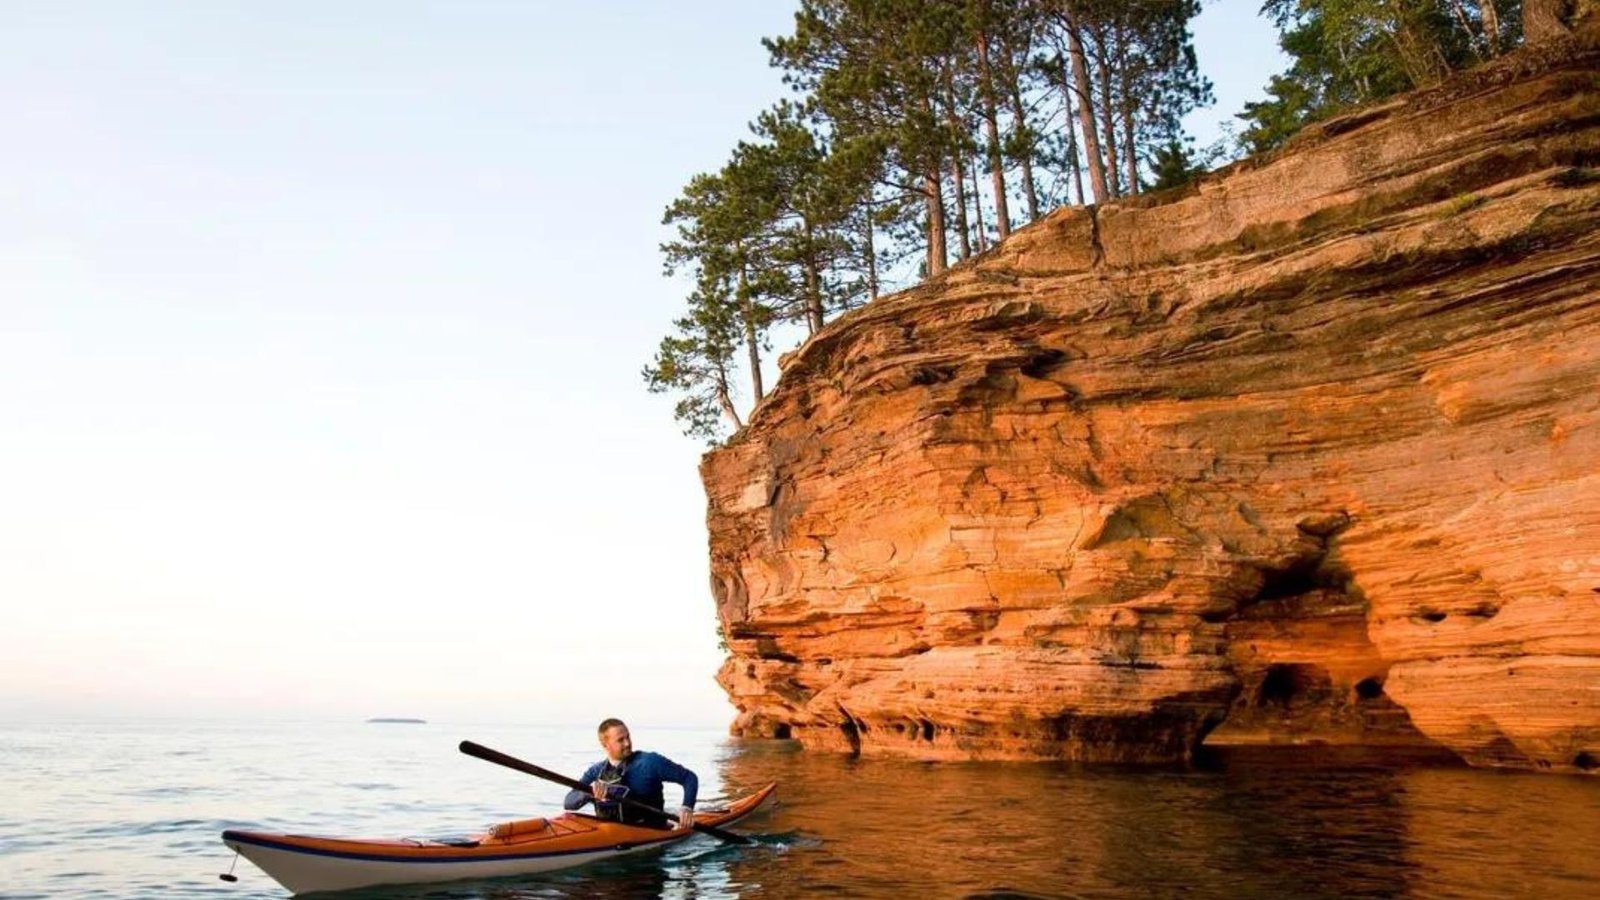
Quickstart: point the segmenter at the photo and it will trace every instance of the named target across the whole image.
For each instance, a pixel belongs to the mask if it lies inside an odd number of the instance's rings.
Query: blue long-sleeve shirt
[[[622,765],[623,772],[617,782],[628,788],[628,799],[660,809],[664,807],[663,785],[668,782],[680,785],[683,791],[683,806],[693,807],[697,799],[698,779],[694,772],[657,753],[646,751],[632,753]],[[589,791],[571,790],[563,801],[566,809],[575,810],[594,800]],[[592,783],[606,771],[609,761],[601,760],[588,768],[579,780],[586,784]]]

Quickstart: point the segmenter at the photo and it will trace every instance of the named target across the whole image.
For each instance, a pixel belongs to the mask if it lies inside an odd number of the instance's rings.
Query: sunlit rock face
[[[1099,208],[1061,210],[945,276],[836,320],[786,360],[781,382],[734,441],[704,458],[713,587],[730,656],[719,677],[739,711],[735,734],[793,736],[809,747],[924,757],[1167,761],[1185,758],[1206,740],[1441,745],[1475,764],[1593,772],[1600,761],[1600,56],[1591,40],[1519,55],[1435,89],[1320,126],[1277,154],[1240,163],[1186,190]]]

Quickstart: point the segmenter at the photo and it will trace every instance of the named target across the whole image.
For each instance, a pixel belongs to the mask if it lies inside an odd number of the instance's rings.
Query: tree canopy
[[[680,396],[675,414],[686,433],[715,442],[743,425],[748,408],[764,396],[763,364],[776,334],[802,338],[884,291],[940,275],[952,262],[980,253],[1057,205],[1107,202],[1148,190],[1177,187],[1201,174],[1225,149],[1195,152],[1181,120],[1212,100],[1211,85],[1200,73],[1191,30],[1201,0],[799,0],[791,32],[762,40],[793,94],[754,116],[749,137],[734,146],[720,169],[693,177],[663,216],[676,235],[662,246],[667,272],[687,279],[687,308],[642,373],[650,389]],[[1453,71],[1505,53],[1522,40],[1522,0],[1266,0],[1261,13],[1276,23],[1291,66],[1265,86],[1266,99],[1246,105],[1234,154],[1276,148],[1303,126],[1356,105],[1436,82]]]
[[[1330,117],[1355,106],[1437,83],[1451,73],[1505,53],[1522,42],[1522,0],[1267,0],[1261,11],[1272,18],[1280,30],[1280,45],[1290,59],[1290,69],[1270,80],[1265,101],[1249,103],[1239,117],[1247,125],[1240,137],[1244,149],[1253,153],[1275,148],[1306,124]]]
[[[668,273],[688,279],[687,309],[643,373],[649,389],[681,396],[675,412],[685,432],[714,442],[743,423],[741,410],[764,394],[762,364],[774,330],[818,331],[831,318],[876,297],[882,290],[940,274],[954,260],[977,254],[1061,202],[1103,202],[1196,173],[1193,165],[1173,167],[1170,147],[1183,147],[1181,117],[1210,98],[1210,86],[1199,76],[1189,28],[1199,0],[800,0],[791,32],[762,40],[794,95],[755,115],[749,139],[737,143],[720,169],[691,179],[663,217],[676,236],[662,247]],[[1084,172],[1093,173],[1093,199],[1081,187]]]

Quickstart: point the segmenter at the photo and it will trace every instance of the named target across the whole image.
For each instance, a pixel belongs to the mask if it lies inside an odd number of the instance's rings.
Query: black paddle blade
[[[562,785],[572,789],[587,792],[590,788],[586,784],[468,740],[462,740],[458,748],[462,753]],[[745,845],[755,843],[747,837],[706,824],[695,822],[692,830],[710,835],[726,842]],[[669,819],[675,818],[659,809],[625,797],[620,802],[637,811]]]

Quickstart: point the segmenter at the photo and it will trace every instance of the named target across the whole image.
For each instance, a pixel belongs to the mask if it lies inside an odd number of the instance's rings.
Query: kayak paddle
[[[462,740],[458,747],[462,753],[587,793],[592,790],[591,786],[468,740]],[[708,834],[726,842],[738,844],[752,844],[752,840],[742,835],[706,824],[695,822],[692,826],[693,830]],[[661,810],[624,796],[619,803],[637,811],[669,819],[676,818]]]

